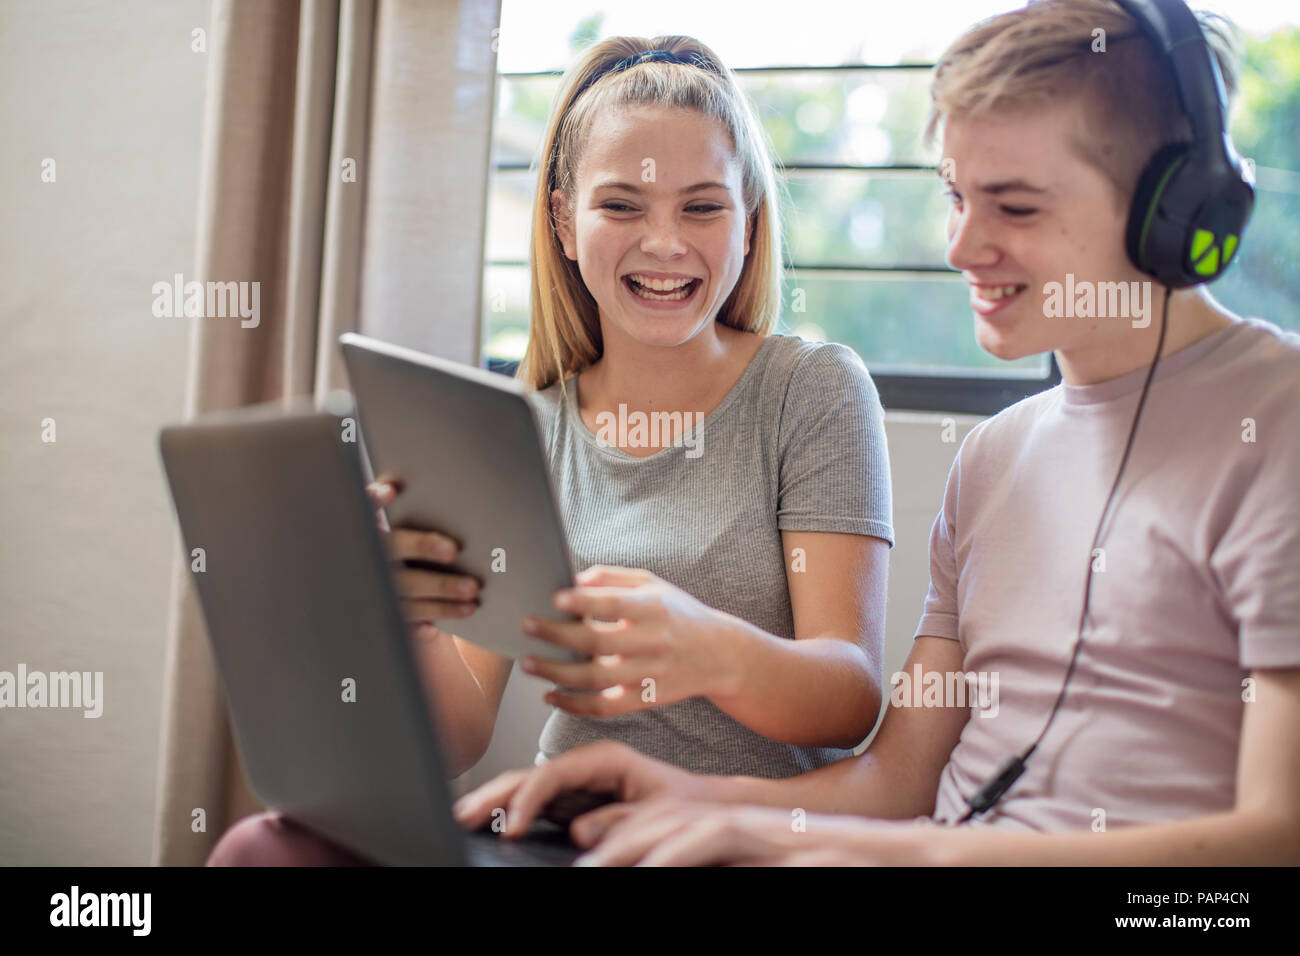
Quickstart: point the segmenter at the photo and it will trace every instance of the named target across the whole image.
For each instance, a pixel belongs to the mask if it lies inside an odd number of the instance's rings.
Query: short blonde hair
[[[924,135],[932,144],[944,119],[1042,106],[1078,98],[1084,105],[1086,126],[1075,139],[1076,151],[1108,177],[1124,206],[1131,200],[1142,168],[1161,146],[1193,139],[1190,122],[1180,108],[1171,66],[1129,13],[1112,0],[1037,0],[1022,8],[980,22],[953,43],[941,57],[933,72],[931,116]],[[1229,104],[1235,94],[1240,57],[1236,31],[1231,22],[1214,14],[1198,13],[1198,18],[1220,70]],[[1093,52],[1097,30],[1104,31],[1105,52]]]
[[[531,274],[531,310],[529,342],[517,375],[534,388],[544,388],[597,361],[603,348],[597,305],[582,279],[576,262],[567,258],[556,231],[550,193],[559,188],[571,209],[576,197],[576,175],[595,117],[603,108],[647,105],[692,110],[719,122],[730,138],[740,165],[745,216],[753,222],[749,251],[734,289],[719,310],[717,321],[741,330],[767,334],[781,317],[783,256],[781,201],[771,143],[732,73],[707,46],[685,35],[652,38],[612,37],[591,47],[566,71],[549,116],[541,153],[533,208],[530,250]],[[649,50],[666,50],[704,65],[700,66],[666,61],[645,62],[617,72],[606,73],[618,60]]]

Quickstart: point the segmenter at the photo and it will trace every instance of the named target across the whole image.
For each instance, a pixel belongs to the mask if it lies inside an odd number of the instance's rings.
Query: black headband
[[[644,62],[671,62],[694,66],[716,73],[715,65],[702,54],[692,51],[683,55],[664,50],[649,50],[625,57],[615,62],[607,68],[591,76],[582,86],[574,96],[574,101],[599,79],[606,75],[621,72]]]

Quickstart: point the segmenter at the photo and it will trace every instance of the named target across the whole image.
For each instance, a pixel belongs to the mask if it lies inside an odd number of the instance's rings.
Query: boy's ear
[[[558,189],[551,193],[551,215],[557,236],[559,238],[566,257],[577,261],[577,254],[575,238],[569,213],[563,192]]]

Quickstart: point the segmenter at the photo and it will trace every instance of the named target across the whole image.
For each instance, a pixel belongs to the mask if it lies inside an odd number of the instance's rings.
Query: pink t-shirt
[[[1170,821],[1232,808],[1239,740],[1251,669],[1300,666],[1300,335],[1248,318],[1160,361],[1103,543],[1104,571],[1095,572],[1086,640],[1060,711],[1024,774],[982,823],[1047,831]],[[942,774],[934,818],[953,821],[965,812],[967,799],[1040,734],[1059,690],[1076,636],[1092,537],[1117,469],[1147,367],[1089,387],[1062,385],[1020,402],[972,429],[956,456],[930,540],[931,584],[916,633],[961,641],[965,672],[997,679],[997,706],[974,710]]]

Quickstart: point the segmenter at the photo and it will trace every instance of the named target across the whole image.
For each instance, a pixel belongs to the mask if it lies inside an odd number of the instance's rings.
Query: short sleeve
[[[955,544],[956,506],[960,482],[961,454],[960,448],[950,469],[946,484],[943,504],[932,526],[929,542],[930,581],[921,616],[914,637],[930,636],[959,640],[957,589],[958,568]]]
[[[1300,666],[1300,413],[1290,394],[1262,409],[1254,410],[1258,431],[1256,443],[1240,443],[1234,433],[1231,456],[1242,456],[1231,483],[1242,487],[1241,493],[1229,496],[1224,508],[1231,507],[1231,519],[1211,554],[1211,566],[1228,611],[1238,627],[1239,663],[1245,669]],[[1292,389],[1300,385],[1300,375],[1290,374]],[[1244,456],[1259,455],[1259,461],[1252,463]]]
[[[780,457],[777,522],[781,530],[838,532],[876,536],[894,544],[889,460],[881,405],[875,385],[858,355],[843,345],[823,344],[803,355],[792,372],[781,417],[778,441]]]

